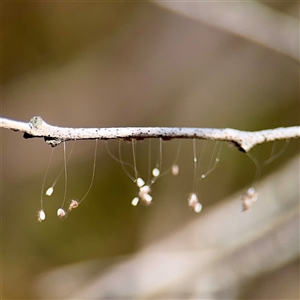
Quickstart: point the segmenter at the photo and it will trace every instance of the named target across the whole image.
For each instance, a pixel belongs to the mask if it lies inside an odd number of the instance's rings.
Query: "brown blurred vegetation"
[[[244,130],[256,130],[299,124],[299,61],[250,40],[177,13],[156,3],[132,2],[2,2],[2,81],[1,116],[26,121],[37,114],[52,125],[78,127],[147,126],[231,127]],[[200,248],[193,247],[180,250],[182,245],[195,238],[187,232],[175,240],[171,251],[196,253],[207,246],[217,260],[207,274],[214,279],[213,270],[226,269],[233,273],[239,268],[251,270],[247,282],[236,282],[239,299],[296,299],[299,295],[299,248],[287,256],[285,262],[277,263],[278,250],[274,244],[244,243],[254,256],[272,246],[270,265],[274,254],[273,271],[255,272],[249,266],[233,264],[229,254],[222,245],[222,239],[230,238],[221,234],[224,222],[230,229],[245,225],[246,232],[263,237],[265,233],[258,227],[252,227],[256,218],[267,214],[268,207],[262,206],[260,210],[253,210],[245,219],[253,219],[248,228],[240,211],[238,195],[234,193],[236,201],[224,215],[217,212],[226,204],[225,197],[251,185],[255,172],[254,164],[246,155],[224,145],[219,166],[201,185],[201,201],[205,211],[198,216],[188,209],[186,199],[192,188],[193,174],[191,141],[183,141],[179,164],[181,169],[178,177],[164,176],[153,187],[154,203],[150,206],[131,207],[130,202],[137,192],[133,183],[126,177],[120,165],[110,158],[106,151],[104,142],[99,142],[95,183],[86,201],[63,221],[57,220],[56,211],[63,198],[63,177],[59,182],[53,196],[45,199],[46,221],[39,225],[36,215],[39,209],[41,186],[51,150],[42,140],[24,140],[21,134],[1,130],[2,299],[64,298],[79,297],[81,288],[110,273],[110,266],[118,265],[128,258],[135,259],[141,251],[160,241],[166,241],[178,231],[193,223],[206,228],[214,245],[203,241]],[[203,282],[195,282],[189,277],[165,286],[159,293],[154,283],[144,291],[134,282],[127,283],[125,273],[114,277],[116,294],[107,294],[111,299],[117,296],[153,298],[198,298],[201,293],[195,288]],[[77,142],[68,165],[68,198],[82,196],[89,185],[92,171],[94,141]],[[289,147],[281,157],[266,167],[261,177],[277,172],[277,177],[289,178],[282,170],[299,151],[299,141],[291,141]],[[269,10],[299,21],[299,3],[287,2],[261,4]],[[47,180],[48,187],[60,171],[63,164],[62,146],[55,148]],[[40,274],[52,270],[63,270],[60,279],[40,286]],[[139,142],[137,149],[139,165],[147,164],[147,142]],[[166,165],[170,162],[170,154],[177,150],[178,141],[164,142]],[[268,144],[259,147],[255,153],[261,161],[267,158],[273,145]],[[299,208],[299,184],[291,187],[298,192],[296,198],[281,200],[292,204],[290,214]],[[215,292],[205,295],[212,298],[225,299],[228,294],[225,289],[209,286]],[[294,239],[299,235],[299,218],[293,215],[289,231]],[[218,214],[213,224],[219,229],[211,231],[205,210]],[[173,288],[188,280],[191,294]],[[287,211],[280,207],[275,217],[285,219]],[[205,159],[209,160],[214,144],[208,143]],[[109,142],[110,148],[117,154],[118,142]],[[153,249],[152,265],[161,264]],[[124,142],[124,154],[131,155],[130,146]],[[232,231],[233,240],[243,241],[242,236]],[[276,234],[277,223],[273,222],[269,232]],[[127,284],[126,295],[118,285],[123,285],[123,279]],[[201,9],[201,3],[191,3],[195,9]],[[77,281],[69,280],[77,272]],[[140,264],[134,264],[138,275]],[[61,296],[55,295],[55,290],[61,291]],[[258,202],[265,201],[263,194]],[[41,286],[49,288],[41,292]],[[169,263],[176,266],[176,260]],[[205,281],[205,271],[201,280]]]

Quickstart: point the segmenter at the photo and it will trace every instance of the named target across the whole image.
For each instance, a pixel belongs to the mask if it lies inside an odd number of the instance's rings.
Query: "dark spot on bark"
[[[238,150],[244,153],[246,153],[245,149],[241,147],[241,145],[235,141],[230,141],[231,144],[238,148]]]

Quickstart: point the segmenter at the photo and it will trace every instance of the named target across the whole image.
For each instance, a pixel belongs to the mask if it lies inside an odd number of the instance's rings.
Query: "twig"
[[[222,129],[206,128],[189,128],[167,127],[125,127],[93,128],[69,128],[53,126],[48,124],[40,117],[36,116],[31,119],[29,123],[11,120],[4,118],[0,118],[0,127],[17,131],[24,132],[24,138],[42,137],[50,145],[54,147],[65,141],[74,140],[97,139],[107,140],[108,139],[119,139],[130,140],[135,139],[139,140],[147,138],[160,138],[167,140],[175,138],[194,139],[201,139],[232,142],[235,145],[243,152],[247,152],[257,145],[267,142],[291,139],[300,137],[300,126],[287,127],[258,131],[241,131],[234,129],[226,128]]]

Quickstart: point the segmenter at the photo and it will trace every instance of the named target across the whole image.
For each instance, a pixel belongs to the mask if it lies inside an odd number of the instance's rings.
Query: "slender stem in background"
[[[79,204],[86,198],[90,191],[93,185],[95,174],[96,163],[97,153],[97,147],[98,141],[96,138],[96,141],[94,153],[94,157],[93,166],[92,177],[90,185],[87,191],[83,197],[79,202],[78,204]]]
[[[63,144],[64,148],[63,152],[64,158],[64,175],[65,179],[64,196],[63,201],[61,207],[62,209],[63,207],[66,199],[67,191],[67,170],[66,153],[66,144],[64,140]]]
[[[45,174],[43,180],[41,191],[41,210],[43,210],[43,200],[44,190],[46,179],[49,169],[53,154],[53,149],[52,149],[49,160],[47,166]]]

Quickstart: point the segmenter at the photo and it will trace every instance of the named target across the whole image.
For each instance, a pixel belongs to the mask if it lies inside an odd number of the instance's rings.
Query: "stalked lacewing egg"
[[[172,175],[177,176],[179,173],[179,166],[177,164],[173,164],[171,169]]]
[[[154,168],[152,171],[152,175],[155,177],[158,177],[160,174],[160,170],[158,168]]]
[[[79,204],[78,201],[74,200],[71,200],[71,202],[68,209],[70,211],[73,209],[77,208]]]
[[[141,178],[137,178],[136,182],[138,187],[140,188],[141,187],[145,184],[144,180]]]
[[[248,211],[251,207],[253,204],[253,202],[256,202],[258,197],[256,190],[252,187],[251,187],[246,191],[248,192],[243,193],[241,198],[242,202],[242,211]]]
[[[66,215],[66,213],[64,209],[60,208],[57,210],[57,216],[61,218],[65,217]]]
[[[54,189],[55,188],[52,187],[48,188],[45,194],[48,196],[51,196],[54,190]]]
[[[201,212],[202,208],[202,204],[200,203],[199,202],[197,195],[195,193],[191,193],[188,198],[188,202],[189,206],[193,208],[196,213],[197,213]]]
[[[134,206],[136,206],[138,204],[139,200],[139,199],[140,198],[136,197],[132,200],[131,204]]]
[[[150,187],[147,185],[140,187],[139,196],[139,198],[145,202],[149,204],[152,200],[152,196],[148,194],[151,192],[151,191]]]
[[[44,211],[42,210],[41,209],[38,213],[38,221],[41,222],[45,220],[46,216]]]
[[[197,213],[201,212],[202,208],[202,204],[201,203],[197,203],[194,207],[194,211]]]
[[[190,207],[194,207],[198,202],[198,199],[196,194],[195,193],[191,193],[189,196],[188,201],[188,203]]]

